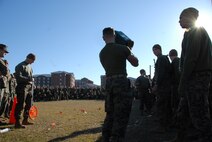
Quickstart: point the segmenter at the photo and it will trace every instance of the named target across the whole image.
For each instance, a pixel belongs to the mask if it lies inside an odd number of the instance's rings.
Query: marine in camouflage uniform
[[[4,110],[2,108],[3,105],[4,107],[5,97],[6,93],[5,93],[7,89],[7,82],[9,81],[7,81],[9,78],[9,73],[8,75],[9,70],[7,65],[5,64],[5,60],[3,59],[6,54],[9,53],[7,49],[7,46],[4,44],[0,44],[0,79],[3,79],[5,83],[1,82],[0,83],[3,83],[1,84],[0,85],[0,110]],[[0,119],[0,125],[3,124]]]
[[[184,9],[181,14],[179,24],[180,22],[181,27],[188,30],[184,33],[184,37],[182,42],[181,61],[181,75],[179,87],[179,92],[182,97],[180,101],[179,108],[178,116],[179,122],[179,130],[177,136],[173,141],[176,142],[212,142],[212,136],[211,123],[209,111],[208,96],[211,77],[212,63],[212,47],[210,38],[207,32],[203,27],[195,27],[195,22],[198,17],[198,10],[194,8],[190,7],[191,8]]]
[[[156,99],[157,97],[156,106],[156,111],[157,119],[159,120],[159,124],[154,131],[163,132],[167,131],[172,120],[171,100],[171,76],[170,72],[171,68],[170,62],[167,56],[166,55],[162,55],[162,50],[160,45],[159,44],[155,44],[152,48],[153,52],[157,58],[157,60],[155,64],[154,85],[152,89],[152,91],[156,93]]]
[[[115,43],[115,32],[113,28],[108,27],[103,30],[103,38],[106,44],[104,48],[101,51],[99,55],[100,57],[100,61],[105,70],[106,74],[106,94],[105,107],[106,115],[103,126],[102,133],[102,142],[123,142],[131,110],[132,101],[133,97],[131,93],[130,86],[130,82],[127,77],[126,64],[126,59],[134,66],[138,66],[138,59],[132,54],[130,49],[126,46]]]
[[[174,117],[176,116],[176,112],[178,108],[180,97],[178,93],[178,89],[180,77],[180,58],[178,56],[177,50],[173,49],[171,51],[170,49],[169,56],[172,62],[171,63],[171,103]]]
[[[7,71],[5,78],[6,76],[6,85],[4,89],[3,89],[1,93],[2,95],[2,99],[0,107],[0,116],[4,114],[4,117],[9,118],[9,114],[8,110],[10,99],[9,83],[11,79],[10,71],[8,67],[8,62],[7,60],[3,60],[4,64],[6,68],[6,72]],[[2,64],[2,61],[0,61],[1,62],[0,64]]]
[[[146,75],[146,73],[144,69],[141,69],[140,72],[140,76],[136,79],[135,83],[136,89],[138,93],[138,97],[140,101],[140,108],[139,106],[141,113],[141,115],[144,115],[144,109],[146,109],[146,112],[149,116],[151,113],[151,105],[150,90],[150,83],[149,79]]]
[[[24,125],[29,125],[33,123],[28,122],[29,115],[29,111],[32,105],[32,84],[33,78],[32,74],[33,72],[31,66],[31,65],[35,60],[35,55],[31,53],[29,54],[28,54],[25,60],[17,65],[15,68],[15,76],[17,83],[16,89],[17,99],[17,104],[15,110],[15,120],[16,118],[15,128],[25,128],[25,126]],[[22,124],[21,124],[20,120],[23,109],[24,109],[23,117],[24,117]]]
[[[11,78],[9,82],[9,92],[10,92],[8,104],[9,104],[7,108],[7,115],[10,116],[10,112],[12,109],[14,98],[16,95],[15,89],[16,89],[17,84],[16,80],[13,73],[12,75],[11,73]]]
[[[209,99],[208,97],[209,101],[209,108],[211,120],[212,120],[212,78],[211,78],[209,92]]]

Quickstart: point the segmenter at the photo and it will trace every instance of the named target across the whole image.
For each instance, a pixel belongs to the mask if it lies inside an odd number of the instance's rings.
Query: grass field
[[[34,125],[27,126],[27,129],[13,129],[14,125],[8,125],[0,126],[0,129],[7,128],[12,128],[9,132],[4,133],[0,133],[0,142],[54,142],[58,141],[71,142],[93,142],[97,140],[101,135],[101,129],[103,121],[105,116],[104,107],[104,101],[88,100],[73,100],[69,101],[65,101],[45,102],[38,102],[33,104],[38,108],[38,117],[33,121]]]

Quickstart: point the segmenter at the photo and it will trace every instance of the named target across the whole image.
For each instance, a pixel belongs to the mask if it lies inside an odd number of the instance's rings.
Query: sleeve
[[[0,75],[6,76],[8,71],[7,67],[6,66],[1,63],[3,62],[0,62]]]
[[[198,58],[201,46],[201,33],[198,29],[194,29],[196,30],[191,31],[190,35],[187,39],[186,50],[186,52],[184,60],[182,76],[182,78],[185,82],[187,80],[193,71],[196,65]]]
[[[138,77],[135,82],[135,86],[138,88],[140,85],[140,77]]]
[[[174,76],[175,75],[174,77],[177,82],[179,82],[180,76],[180,64],[179,59],[175,59],[177,60],[173,60]]]
[[[157,82],[156,82],[159,87],[160,85],[161,84],[163,80],[166,75],[166,72],[168,61],[167,61],[165,56],[162,56],[158,58],[158,73]]]
[[[133,54],[128,46],[125,46],[124,48],[125,50],[124,51],[127,58],[129,55],[133,55]]]

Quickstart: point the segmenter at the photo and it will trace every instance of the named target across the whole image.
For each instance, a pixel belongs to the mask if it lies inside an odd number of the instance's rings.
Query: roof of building
[[[56,72],[51,72],[51,74],[58,74],[63,73],[70,74],[74,74],[69,72],[63,71],[54,71]]]
[[[51,77],[51,74],[36,74],[38,75],[33,75],[33,77],[45,76],[46,77]]]

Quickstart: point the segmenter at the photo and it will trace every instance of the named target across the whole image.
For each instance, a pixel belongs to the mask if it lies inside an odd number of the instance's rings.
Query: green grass
[[[104,107],[104,101],[86,100],[73,100],[69,101],[65,101],[45,102],[38,102],[33,104],[38,108],[38,117],[33,121],[34,125],[27,126],[26,129],[13,129],[14,125],[8,125],[0,126],[0,129],[7,128],[11,128],[11,131],[4,133],[0,133],[0,142],[48,142],[46,141],[54,142],[58,141],[71,142],[93,142],[97,140],[101,135],[101,129],[103,121],[105,116]]]

